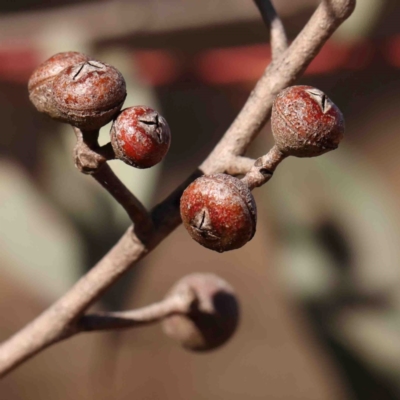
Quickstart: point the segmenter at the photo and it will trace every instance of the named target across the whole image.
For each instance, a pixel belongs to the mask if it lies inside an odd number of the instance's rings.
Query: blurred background
[[[180,226],[157,249],[105,294],[98,309],[129,309],[160,300],[177,279],[193,271],[214,271],[234,286],[241,300],[242,322],[233,340],[213,354],[189,354],[164,337],[158,325],[129,331],[81,335],[44,351],[0,382],[0,398],[9,400],[80,399],[296,399],[400,399],[400,179],[399,137],[400,112],[400,4],[398,0],[359,0],[355,13],[325,46],[299,82],[319,87],[340,107],[346,118],[346,137],[339,150],[314,159],[286,159],[269,183],[255,192],[260,217],[256,237],[241,250],[222,254],[209,251],[191,240]],[[149,170],[136,170],[114,160],[110,165],[148,208],[160,201],[198,165],[218,141],[243,104],[270,59],[268,32],[251,0],[131,0],[127,1],[18,0],[0,2],[0,117],[3,125],[0,143],[0,341],[21,328],[62,294],[113,245],[130,223],[121,208],[90,177],[81,175],[74,168],[71,154],[75,138],[70,127],[52,121],[36,112],[28,99],[27,82],[33,69],[54,53],[70,50],[82,51],[117,67],[124,74],[129,91],[125,106],[144,104],[157,108],[169,121],[173,137],[171,150],[162,164]],[[292,39],[310,17],[317,0],[274,0]],[[268,124],[248,152],[256,158],[273,146]],[[109,127],[103,128],[101,141],[107,143]]]

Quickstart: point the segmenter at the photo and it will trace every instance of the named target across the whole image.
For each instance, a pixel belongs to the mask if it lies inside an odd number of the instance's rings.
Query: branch
[[[142,241],[146,241],[153,229],[153,225],[149,214],[143,205],[120,180],[115,174],[109,166],[106,161],[115,158],[115,155],[110,144],[102,147],[98,146],[98,131],[88,132],[83,132],[77,128],[73,128],[77,138],[77,143],[74,150],[75,154],[75,164],[80,171],[86,174],[91,174],[95,180],[101,184],[125,210],[133,223],[135,232]]]
[[[92,174],[93,178],[103,186],[125,210],[134,224],[133,229],[138,236],[143,241],[147,240],[153,229],[153,224],[149,214],[143,205],[119,179],[111,169],[108,164],[104,164],[96,173]]]
[[[184,187],[198,175],[224,172],[234,156],[242,156],[270,115],[273,100],[277,93],[299,77],[334,31],[351,13],[355,6],[355,0],[323,0],[306,26],[283,55],[272,62],[259,81],[240,113],[219,143],[195,173],[166,199],[152,211],[152,217],[155,224],[155,231],[147,244],[141,242],[130,228],[107,254],[61,298],[32,322],[0,346],[0,376],[3,376],[34,355],[56,342],[71,336],[76,332],[79,319],[86,309],[100,297],[102,293],[169,234],[180,223],[179,210],[179,200]]]
[[[270,36],[272,55],[273,60],[278,57],[286,50],[288,46],[288,42],[287,37],[284,26],[271,1],[272,0],[254,0],[257,6],[266,25],[270,27]]]
[[[273,60],[257,83],[241,111],[221,140],[200,167],[207,174],[218,172],[223,172],[225,163],[229,160],[232,155],[243,155],[251,143],[269,118],[274,98],[280,91],[294,82],[305,70],[331,35],[344,20],[350,16],[355,6],[355,0],[322,0],[320,4],[307,24],[283,55],[277,60]]]
[[[76,333],[81,332],[133,328],[142,326],[157,322],[173,314],[185,314],[189,312],[191,304],[197,299],[193,291],[189,291],[184,295],[177,293],[164,299],[163,301],[135,310],[120,312],[115,312],[101,313],[85,315],[78,321]]]
[[[77,325],[79,318],[88,307],[98,298],[102,295],[104,291],[132,266],[134,262],[144,257],[149,250],[136,236],[130,227],[123,236],[109,252],[61,298],[28,325],[2,344],[0,348],[0,376],[4,375],[40,351],[57,342],[69,337],[77,332]]]

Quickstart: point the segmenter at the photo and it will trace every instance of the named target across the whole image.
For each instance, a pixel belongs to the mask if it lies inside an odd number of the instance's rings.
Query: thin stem
[[[271,1],[272,0],[254,0],[257,6],[266,25],[270,27],[270,40],[271,44],[272,58],[274,59],[278,57],[286,50],[288,46],[288,42],[287,37],[284,26]]]
[[[256,161],[250,171],[241,179],[251,190],[257,187],[261,186],[270,180],[276,168],[284,158],[288,157],[280,151],[275,144],[270,151],[265,155]]]
[[[150,245],[144,243],[129,229],[112,249],[83,277],[61,298],[32,322],[9,339],[0,346],[0,376],[4,376],[23,362],[52,344],[71,336],[77,332],[77,324],[84,311],[100,297],[119,277],[130,269],[137,261],[141,259],[179,225],[179,200],[184,185],[182,185],[152,211],[152,215],[156,229],[153,234]],[[241,156],[265,123],[270,113],[273,100],[277,93],[298,78],[334,31],[352,12],[355,6],[355,0],[323,0],[306,26],[287,50],[266,69],[240,113],[219,143],[199,168],[186,182],[187,184],[199,174],[211,174],[225,171],[233,156]]]
[[[79,171],[86,174],[91,174],[97,171],[101,166],[105,164],[107,160],[105,156],[97,151],[99,148],[98,142],[99,130],[91,131],[86,131],[84,132],[77,128],[73,127],[77,140],[74,150],[74,154],[75,164]]]
[[[93,178],[103,186],[125,210],[132,221],[134,225],[134,230],[140,239],[145,241],[150,235],[153,229],[153,224],[150,215],[143,205],[121,181],[115,174],[107,163],[106,163],[98,169],[98,171],[92,174]]]
[[[153,229],[153,225],[150,215],[143,205],[115,174],[109,166],[106,161],[115,157],[111,146],[107,145],[102,147],[98,146],[98,131],[82,131],[75,127],[73,128],[77,138],[77,143],[74,150],[75,154],[75,163],[77,167],[81,172],[92,175],[94,179],[102,185],[124,209],[127,213],[134,225],[134,231],[141,240],[147,241]]]
[[[75,127],[72,127],[77,139],[76,145],[74,149],[75,165],[82,173],[88,174],[92,174],[98,171],[98,169],[108,161],[115,159],[115,154],[111,144],[109,143],[103,146],[98,145],[99,130],[89,131],[83,131]]]
[[[157,322],[172,314],[184,314],[188,312],[195,298],[194,292],[192,291],[185,294],[176,294],[167,298],[162,301],[139,309],[122,312],[113,312],[92,314],[84,315],[79,321],[78,326],[78,330],[82,332],[105,330],[121,329],[139,327]]]
[[[98,147],[96,151],[97,151],[97,153],[101,155],[109,161],[112,160],[114,160],[116,157],[113,149],[111,143],[107,143],[106,145]]]

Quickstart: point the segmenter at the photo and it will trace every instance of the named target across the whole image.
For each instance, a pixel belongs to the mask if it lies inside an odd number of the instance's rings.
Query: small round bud
[[[29,96],[31,101],[39,112],[43,112],[48,114],[55,119],[58,115],[58,111],[54,108],[52,100],[52,83],[54,79],[61,71],[70,66],[90,60],[90,59],[87,55],[77,52],[63,52],[53,56],[40,65],[33,73],[30,78],[28,84]]]
[[[180,213],[185,227],[193,239],[205,247],[220,252],[236,249],[241,247],[255,236],[257,213],[255,202],[250,190],[241,180],[226,174],[216,174],[208,176],[202,176],[189,185],[183,193],[180,204]]]
[[[117,158],[132,166],[142,169],[152,167],[161,161],[166,154],[170,146],[171,136],[169,127],[165,119],[156,111],[149,107],[143,106],[134,106],[126,109],[122,111],[114,122],[111,131],[111,143]]]
[[[163,320],[162,326],[164,333],[181,344],[184,348],[194,351],[205,351],[214,349],[222,345],[228,341],[235,331],[237,327],[239,319],[239,305],[233,288],[225,281],[213,274],[205,274],[195,273],[182,278],[170,291],[167,296],[173,296],[182,292],[183,294],[189,289],[193,291],[196,299],[187,315],[179,314],[175,314],[167,317]]]
[[[273,105],[271,118],[272,130],[276,144],[281,152],[286,155],[290,155],[298,157],[310,157],[317,156],[337,148],[344,134],[344,119],[342,114],[336,105],[321,91],[315,88],[308,86],[292,86],[279,93],[275,100]]]
[[[100,128],[109,122],[118,113],[122,106],[126,96],[126,86],[125,81],[121,73],[115,68],[107,64],[97,61],[87,61],[67,68],[57,75],[53,82],[53,102],[59,113],[58,119],[83,130],[95,130]]]

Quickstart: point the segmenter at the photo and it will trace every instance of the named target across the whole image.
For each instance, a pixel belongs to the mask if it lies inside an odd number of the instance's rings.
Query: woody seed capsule
[[[204,274],[196,273],[187,276],[178,281],[170,291],[167,296],[175,296],[188,290],[193,291],[196,299],[194,303],[187,314],[175,314],[165,318],[162,323],[162,327],[165,334],[180,343],[184,348],[194,351],[205,351],[212,350],[222,345],[228,341],[236,330],[239,319],[239,304],[233,288],[224,280],[213,274]]]
[[[132,166],[139,168],[148,168],[154,166],[162,160],[170,147],[171,135],[169,127],[165,119],[156,111],[149,107],[143,106],[135,106],[123,110],[118,116],[114,122],[111,131],[111,143],[117,158]]]
[[[109,122],[118,113],[122,106],[126,96],[126,86],[125,81],[121,73],[115,68],[107,64],[97,61],[88,61],[65,68],[53,81],[53,102],[59,113],[58,119],[83,130],[95,130],[100,128]]]
[[[276,145],[283,154],[299,157],[310,157],[317,156],[337,148],[344,134],[344,119],[342,114],[336,105],[320,90],[309,86],[292,86],[279,93],[274,102],[271,117],[272,130]]]
[[[40,65],[32,74],[28,83],[29,96],[31,101],[39,112],[45,113],[54,118],[58,118],[58,110],[54,107],[52,99],[52,82],[57,75],[66,68],[82,62],[88,61],[91,59],[87,55],[77,52],[63,52],[53,56]]]
[[[257,214],[255,201],[249,189],[241,180],[226,174],[216,174],[208,176],[202,176],[189,185],[183,193],[180,204],[180,211],[183,223],[192,238],[203,246],[215,251],[222,252],[240,248],[250,240],[255,234]]]

